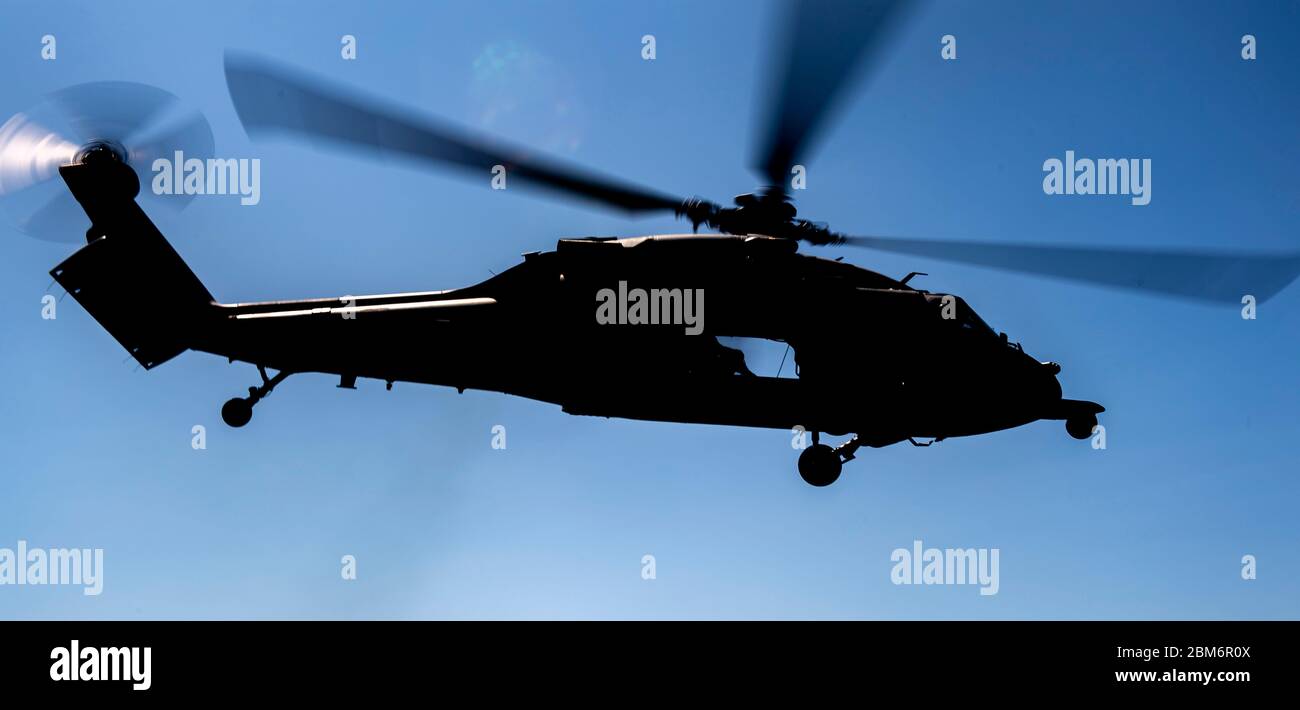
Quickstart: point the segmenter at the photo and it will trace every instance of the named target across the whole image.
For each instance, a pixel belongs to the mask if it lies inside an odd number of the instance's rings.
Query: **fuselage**
[[[911,437],[948,437],[983,433],[1057,416],[1062,394],[1052,366],[1038,362],[994,332],[960,298],[920,291],[894,279],[849,264],[798,254],[793,242],[763,237],[673,235],[616,240],[562,239],[554,251],[527,254],[522,263],[479,284],[455,290],[262,303],[213,304],[192,348],[281,370],[419,383],[502,392],[556,404],[575,414],[680,422],[856,433],[869,444],[882,445]],[[720,336],[767,339],[790,344],[798,378],[751,375],[716,339]]]

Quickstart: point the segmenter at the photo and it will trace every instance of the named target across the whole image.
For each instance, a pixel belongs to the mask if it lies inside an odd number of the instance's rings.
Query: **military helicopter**
[[[630,213],[668,212],[719,233],[561,239],[554,250],[528,253],[521,263],[481,283],[451,290],[252,303],[221,303],[211,295],[138,205],[140,155],[151,155],[160,143],[133,144],[139,126],[111,126],[62,141],[58,161],[29,147],[50,141],[0,141],[0,167],[17,165],[29,176],[56,170],[91,222],[86,244],[50,273],[147,370],[191,349],[255,365],[261,382],[222,406],[222,418],[232,428],[248,425],[255,406],[292,373],[328,373],[349,389],[361,378],[501,392],[559,405],[569,414],[675,422],[806,430],[813,441],[797,458],[800,476],[815,487],[833,483],[862,446],[881,447],[905,441],[918,445],[1003,430],[1041,420],[1059,420],[1076,440],[1092,437],[1102,405],[1063,397],[1057,363],[1040,361],[990,327],[961,297],[914,287],[915,273],[897,279],[837,260],[798,254],[798,245],[853,245],[1234,304],[1246,292],[1263,301],[1287,286],[1300,270],[1300,254],[1260,255],[982,243],[847,235],[799,217],[785,185],[794,164],[811,158],[811,144],[856,65],[870,63],[911,5],[903,2],[803,2],[787,5],[785,50],[776,55],[768,116],[754,164],[765,185],[725,206],[702,199],[669,196],[492,141],[255,56],[228,52],[224,69],[231,98],[249,135],[307,138],[466,171],[480,179],[502,165],[512,181]],[[719,337],[759,339],[787,344],[796,378],[757,375],[748,368],[744,352],[723,344]],[[821,441],[822,433],[851,439],[834,447]],[[203,132],[191,127],[174,134],[192,140]]]

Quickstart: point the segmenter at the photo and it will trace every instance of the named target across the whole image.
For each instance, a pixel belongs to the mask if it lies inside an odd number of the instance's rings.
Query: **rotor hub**
[[[74,156],[74,162],[88,164],[95,164],[108,161],[113,161],[123,163],[127,162],[127,153],[124,147],[116,141],[104,139],[95,139],[82,146]]]
[[[798,213],[789,196],[781,192],[773,190],[768,190],[758,194],[749,193],[736,196],[733,200],[739,209],[754,215],[759,219],[779,223],[792,222]]]

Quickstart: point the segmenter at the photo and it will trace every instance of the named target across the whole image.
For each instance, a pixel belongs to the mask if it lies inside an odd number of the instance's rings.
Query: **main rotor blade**
[[[1252,295],[1259,304],[1280,292],[1300,275],[1300,252],[1265,254],[1061,246],[947,241],[881,237],[845,237],[846,244],[880,250],[1048,276],[1077,281],[1166,294],[1184,298],[1241,305],[1243,296]]]
[[[771,86],[755,166],[771,187],[783,187],[790,178],[789,171],[794,164],[810,160],[811,144],[824,118],[833,110],[838,96],[859,63],[874,61],[903,16],[914,11],[920,0],[792,0],[789,13],[780,23],[782,38],[775,42],[777,55],[770,71]]]
[[[628,212],[676,210],[684,201],[535,155],[526,149],[483,139],[425,116],[349,92],[280,65],[247,55],[227,52],[225,66],[228,89],[240,119],[249,133],[279,133],[321,138],[358,148],[397,154],[427,162],[458,167],[478,173],[487,184],[496,165],[505,166],[507,180],[549,188]]]

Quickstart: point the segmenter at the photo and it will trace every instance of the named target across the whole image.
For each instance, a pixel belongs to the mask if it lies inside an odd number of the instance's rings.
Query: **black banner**
[[[681,684],[760,693],[783,687],[803,694],[890,686],[926,697],[970,691],[983,698],[990,691],[1049,687],[1126,695],[1276,692],[1290,687],[1295,676],[1297,622],[973,622],[727,623],[224,622],[10,622],[1,624],[0,670],[5,690],[40,692],[44,697],[97,696],[206,698],[268,692],[331,698],[372,693],[427,693],[433,683],[439,692],[512,693],[564,686],[623,683],[632,695]]]

